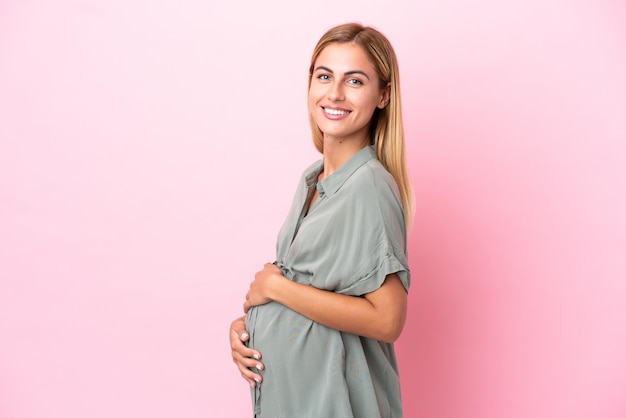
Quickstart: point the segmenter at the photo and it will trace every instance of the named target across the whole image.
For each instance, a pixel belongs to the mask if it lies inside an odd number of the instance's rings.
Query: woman
[[[319,41],[313,53],[309,74],[308,107],[315,146],[324,157],[304,171],[290,211],[278,236],[276,262],[264,264],[251,284],[244,305],[246,315],[230,324],[232,356],[243,377],[250,383],[255,417],[358,417],[402,417],[399,379],[393,344],[401,333],[405,320],[410,275],[406,254],[406,214],[412,214],[412,196],[406,167],[397,60],[389,41],[377,30],[357,24],[344,24],[328,30]]]

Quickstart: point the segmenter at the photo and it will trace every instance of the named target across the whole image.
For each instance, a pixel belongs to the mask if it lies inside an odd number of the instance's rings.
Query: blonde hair
[[[331,28],[321,37],[313,51],[309,70],[308,87],[310,88],[315,63],[322,50],[332,43],[353,43],[361,46],[370,58],[376,69],[382,88],[390,86],[389,104],[382,109],[376,109],[372,119],[370,130],[372,144],[376,151],[377,157],[394,178],[399,188],[407,226],[411,225],[414,207],[413,194],[408,173],[402,115],[398,64],[394,49],[386,37],[376,29],[356,23],[348,23]],[[317,125],[311,115],[309,115],[314,145],[319,152],[323,154],[323,133]]]

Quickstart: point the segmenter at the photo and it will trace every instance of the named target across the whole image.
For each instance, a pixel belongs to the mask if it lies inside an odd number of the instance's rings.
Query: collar
[[[307,186],[310,187],[316,184],[320,197],[327,195],[331,196],[336,193],[356,170],[369,161],[377,158],[373,146],[366,146],[360,150],[334,172],[326,178],[318,182],[317,179],[323,168],[323,160],[307,174],[306,179]]]

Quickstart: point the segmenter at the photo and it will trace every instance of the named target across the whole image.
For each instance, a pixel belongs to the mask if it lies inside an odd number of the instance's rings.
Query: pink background
[[[397,345],[407,418],[518,418],[526,417],[611,418],[626,417],[626,7],[620,0],[434,1],[316,1],[304,4],[283,0],[265,2],[73,0],[4,0],[0,5],[0,418],[250,417],[249,390],[231,363],[227,332],[230,321],[239,314],[251,275],[273,256],[275,235],[287,211],[300,170],[319,157],[311,143],[306,112],[306,74],[311,50],[324,29],[352,19],[379,27],[394,43],[400,60],[411,175],[417,198],[416,223],[410,234],[409,250],[413,276],[408,323]]]

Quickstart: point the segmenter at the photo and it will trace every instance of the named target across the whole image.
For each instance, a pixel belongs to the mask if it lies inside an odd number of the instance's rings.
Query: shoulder
[[[398,187],[393,176],[386,169],[378,159],[373,159],[368,161],[356,170],[346,184],[349,195],[346,200],[352,202],[353,223],[365,226],[366,233],[377,246],[383,242],[388,244],[397,249],[406,249],[406,229],[405,216]]]
[[[394,178],[376,158],[368,161],[352,174],[343,187],[344,203],[352,208],[353,214],[371,226],[375,224],[386,225],[395,229],[404,227],[405,217],[399,190]]]
[[[356,171],[350,179],[350,182],[355,191],[372,199],[378,200],[380,199],[401,202],[399,190],[394,178],[386,169],[379,160],[374,158],[368,161]]]

